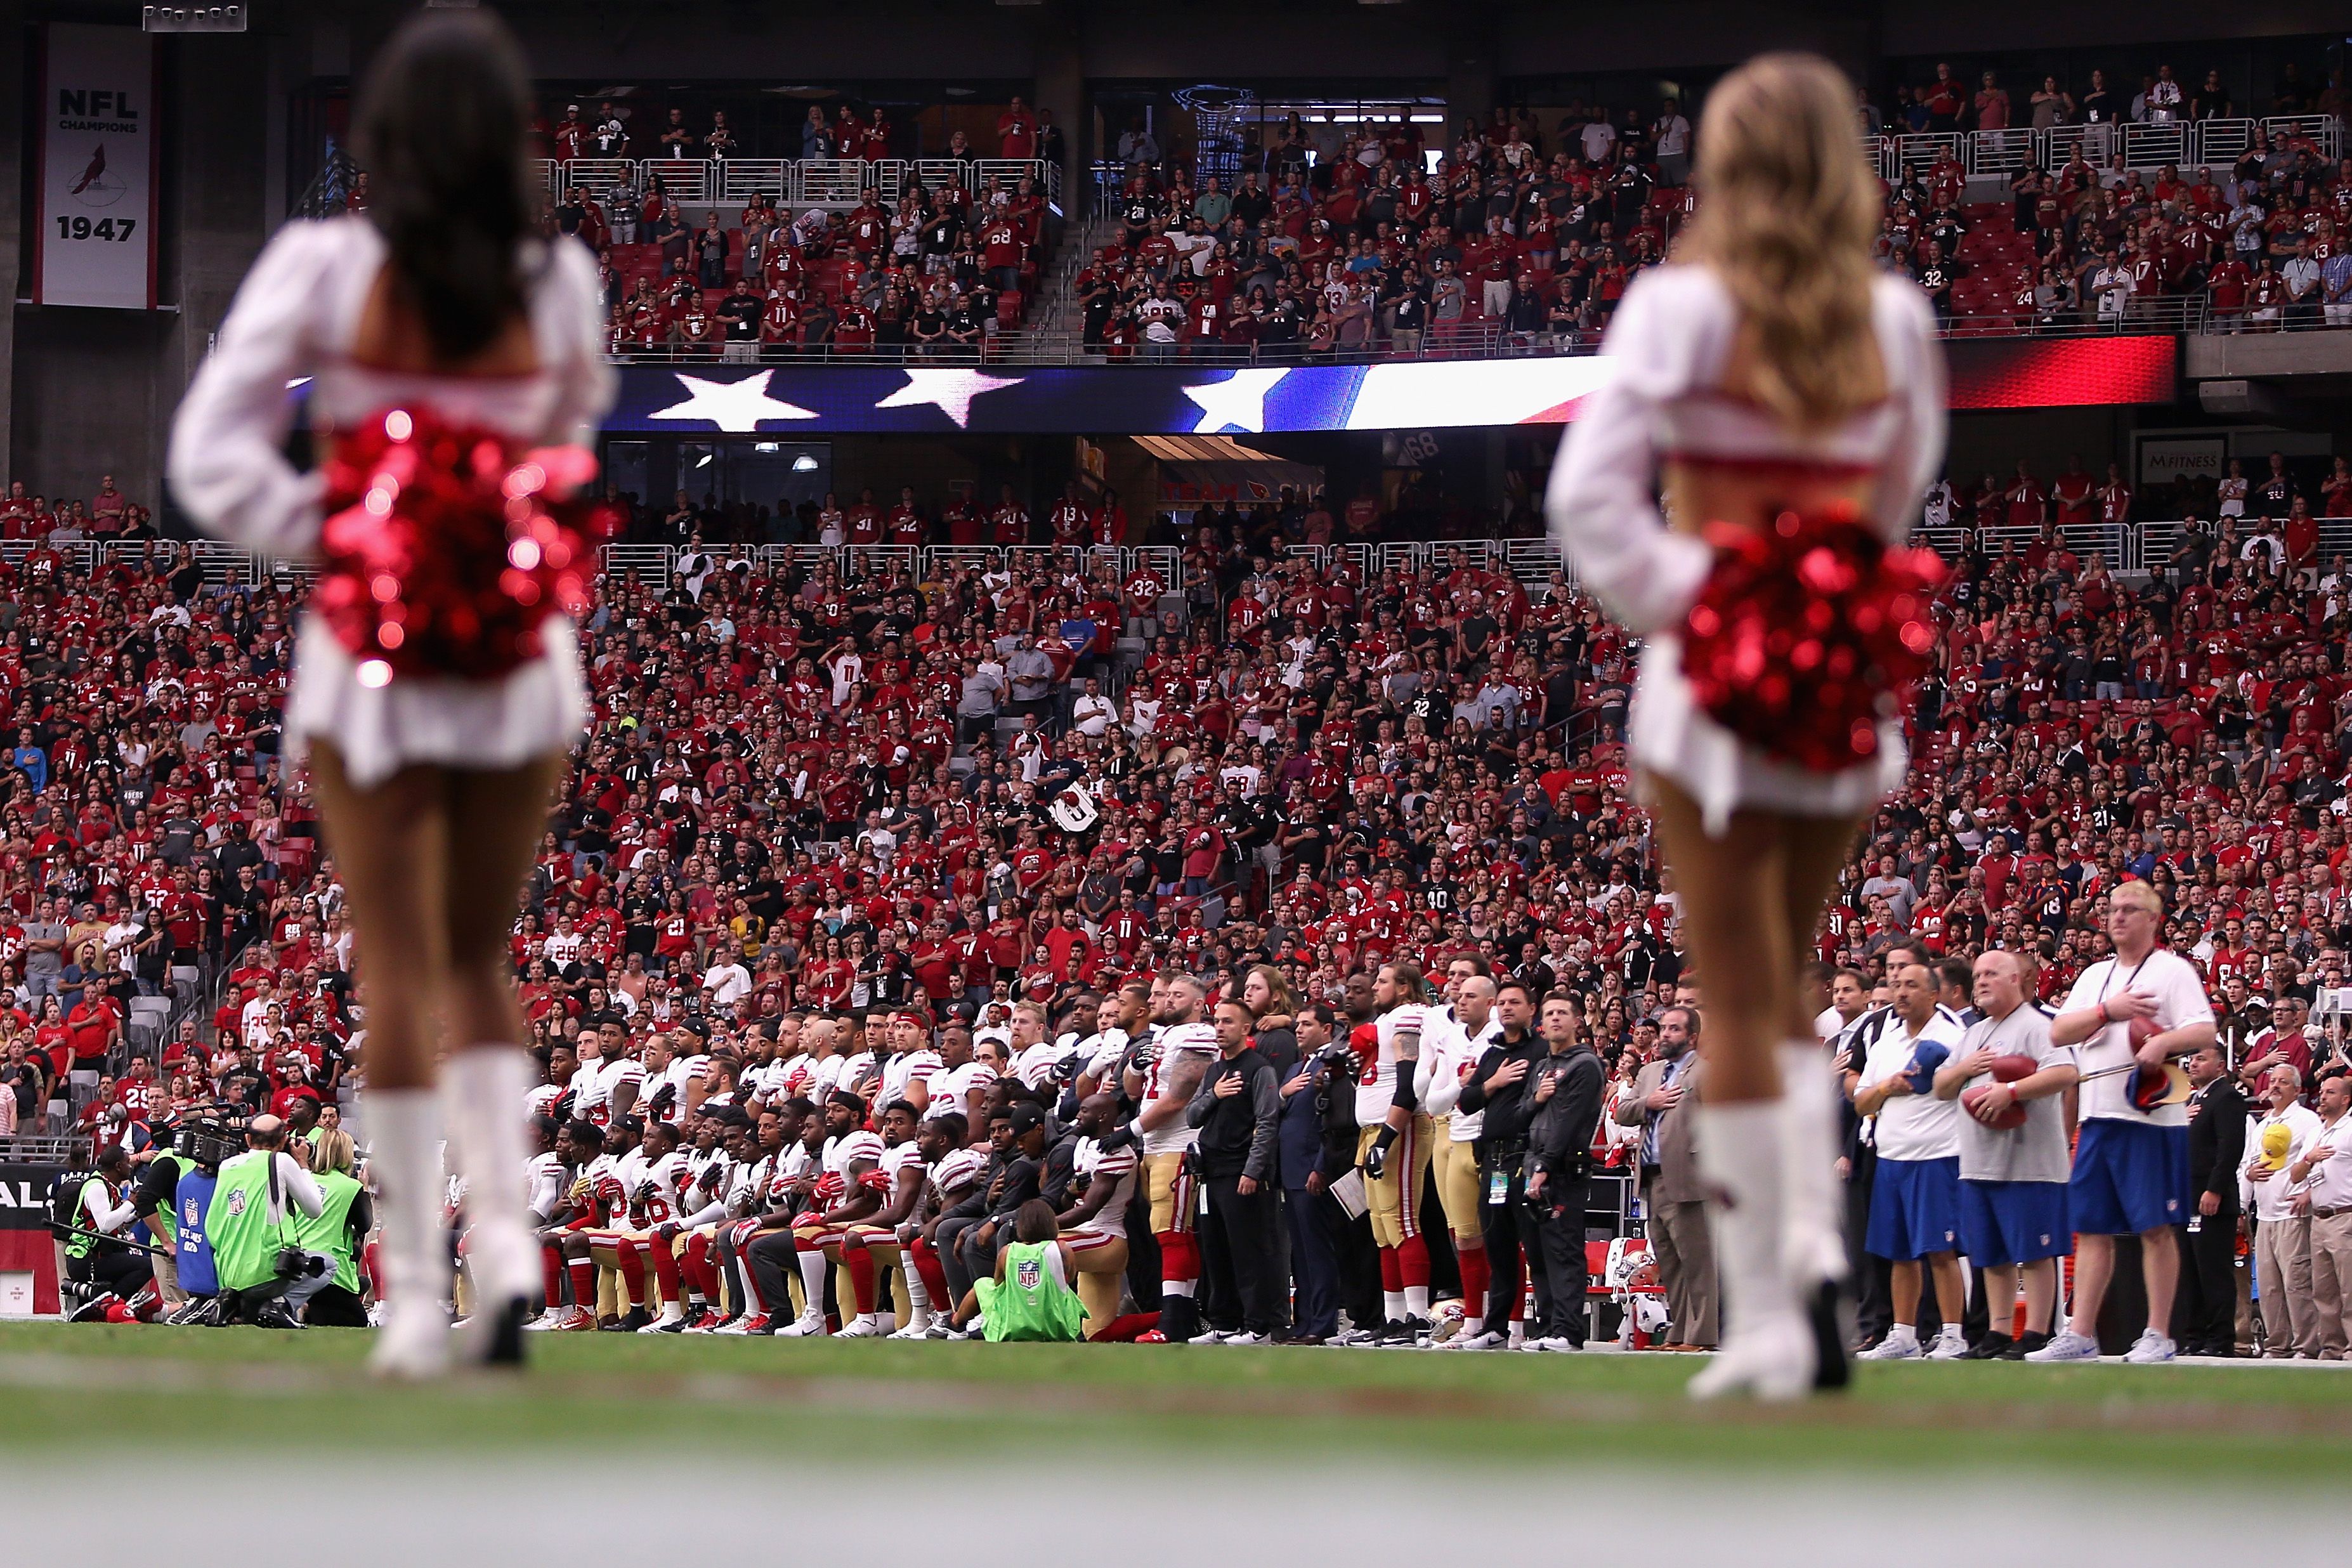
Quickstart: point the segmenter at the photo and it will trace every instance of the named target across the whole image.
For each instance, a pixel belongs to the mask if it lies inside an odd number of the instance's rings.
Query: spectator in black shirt
[[[738,279],[731,293],[722,300],[715,312],[725,324],[725,336],[730,342],[754,342],[758,340],[764,302],[754,289],[751,280],[748,278]]]

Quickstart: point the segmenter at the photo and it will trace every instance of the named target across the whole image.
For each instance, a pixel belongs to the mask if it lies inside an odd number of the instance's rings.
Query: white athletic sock
[[[1484,1332],[1484,1321],[1483,1316],[1465,1314],[1462,1321],[1458,1332],[1462,1337],[1471,1337]]]
[[[1843,1226],[1842,1186],[1835,1173],[1839,1131],[1838,1096],[1829,1049],[1817,1042],[1790,1040],[1778,1047],[1777,1059],[1784,1089],[1780,1107],[1784,1213],[1781,1241],[1782,1261],[1801,1296],[1809,1294],[1823,1280],[1843,1280],[1850,1268]]]
[[[467,1255],[477,1291],[487,1304],[518,1294],[528,1296],[540,1285],[541,1273],[526,1220],[524,1102],[530,1087],[531,1065],[521,1047],[503,1044],[481,1046],[454,1054],[442,1067],[441,1093],[452,1164],[466,1181]]]
[[[1163,1279],[1161,1287],[1163,1295],[1171,1295],[1191,1298],[1196,1293],[1196,1280],[1169,1280]]]
[[[1408,1285],[1402,1292],[1406,1317],[1426,1321],[1431,1314],[1430,1288],[1426,1285]]]
[[[1737,1333],[1744,1327],[1799,1315],[1798,1294],[1781,1258],[1784,1224],[1782,1108],[1778,1100],[1724,1105],[1701,1104],[1696,1110],[1695,1142],[1701,1172],[1712,1191],[1709,1207],[1726,1318]]]
[[[659,1321],[666,1323],[684,1321],[685,1313],[684,1304],[676,1300],[669,1300],[664,1305]]]
[[[822,1315],[824,1310],[824,1282],[827,1262],[822,1251],[812,1248],[799,1252],[796,1257],[806,1297],[804,1311]]]
[[[904,1278],[908,1301],[910,1318],[919,1323],[928,1323],[931,1306],[927,1287],[919,1269],[909,1261],[904,1270]]]
[[[1405,1296],[1402,1291],[1383,1291],[1383,1309],[1385,1320],[1390,1322],[1402,1321],[1406,1315]]]
[[[450,1254],[443,1224],[442,1104],[435,1089],[368,1090],[362,1103],[371,1175],[378,1189],[387,1313],[405,1317],[438,1316],[449,1297],[451,1283]]]

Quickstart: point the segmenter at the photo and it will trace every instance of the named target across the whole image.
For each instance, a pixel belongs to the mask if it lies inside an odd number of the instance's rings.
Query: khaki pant
[[[1391,1248],[1402,1246],[1405,1239],[1422,1235],[1422,1194],[1432,1157],[1433,1123],[1429,1116],[1414,1111],[1388,1151],[1381,1177],[1367,1179],[1366,1189],[1375,1242],[1379,1247]],[[1360,1165],[1380,1136],[1380,1126],[1360,1128],[1358,1158]]]
[[[2315,1357],[2320,1348],[2316,1306],[2314,1296],[2309,1218],[2293,1216],[2257,1223],[2255,1258],[2259,1270],[2259,1295],[2266,1337],[2266,1355],[2280,1356],[2300,1353]]]
[[[168,1312],[186,1303],[191,1299],[179,1284],[176,1263],[176,1251],[173,1243],[157,1238],[157,1244],[164,1248],[152,1257],[153,1274],[163,1310]]]
[[[1703,1203],[1655,1205],[1646,1223],[1647,1237],[1671,1319],[1670,1342],[1713,1348],[1718,1340],[1717,1291],[1711,1234]]]
[[[1432,1137],[1440,1203],[1458,1250],[1465,1247],[1475,1248],[1484,1246],[1481,1222],[1482,1184],[1475,1142],[1456,1141],[1451,1137],[1450,1116],[1433,1118]]]
[[[2352,1354],[2352,1208],[2326,1216],[2314,1216],[2308,1221],[2310,1255],[2316,1331],[2323,1353],[2341,1359]]]

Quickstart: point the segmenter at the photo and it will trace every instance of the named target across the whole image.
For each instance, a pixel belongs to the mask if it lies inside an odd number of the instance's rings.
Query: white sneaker
[[[821,1337],[826,1334],[826,1320],[822,1309],[809,1308],[793,1324],[776,1331],[778,1337]]]
[[[1897,1324],[1881,1342],[1858,1355],[1856,1360],[1869,1362],[1895,1361],[1921,1359],[1923,1352],[1915,1328]]]
[[[1221,1343],[1224,1341],[1227,1331],[1209,1329],[1190,1338],[1187,1342],[1197,1345],[1208,1345]]]
[[[1438,1344],[1435,1348],[1442,1351],[1481,1351],[1499,1349],[1506,1343],[1506,1336],[1500,1332],[1486,1331],[1475,1334],[1455,1336]]]
[[[851,1339],[879,1338],[884,1336],[884,1331],[877,1321],[868,1318],[853,1318],[852,1321],[833,1337]]]
[[[636,1331],[639,1334],[652,1335],[683,1331],[684,1313],[681,1308],[665,1309],[661,1317],[652,1323],[644,1326]]]
[[[2127,1364],[2160,1364],[2176,1359],[2177,1348],[2173,1340],[2151,1329],[2145,1330],[2123,1358]]]
[[[927,1322],[910,1322],[890,1333],[887,1338],[898,1341],[916,1341],[929,1338],[930,1325]]]
[[[1259,1346],[1272,1343],[1270,1336],[1244,1330],[1222,1336],[1219,1342],[1229,1345]]]
[[[1927,1352],[1927,1359],[1933,1361],[1950,1361],[1965,1358],[1969,1348],[1960,1327],[1956,1324],[1946,1324],[1934,1346]]]
[[[2042,1348],[2027,1353],[2023,1360],[2039,1363],[2095,1362],[2101,1358],[2095,1340],[2074,1333],[2070,1330],[2059,1333]],[[2171,1352],[2168,1340],[2166,1343],[2168,1360]]]

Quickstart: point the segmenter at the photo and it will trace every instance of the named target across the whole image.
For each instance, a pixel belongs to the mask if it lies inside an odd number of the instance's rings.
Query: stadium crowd
[[[1110,231],[1069,285],[1083,348],[1116,359],[1238,359],[1465,352],[1568,352],[1593,347],[1633,275],[1663,260],[1697,198],[1687,184],[1692,121],[1668,99],[1654,110],[1573,104],[1547,128],[1535,111],[1497,110],[1433,151],[1411,120],[1254,125],[1237,180],[1198,174],[1139,124],[1118,140],[1127,177],[1101,195]],[[2352,323],[2352,174],[2308,131],[2254,132],[2242,153],[2207,167],[2120,171],[2098,141],[2073,140],[2015,170],[2000,202],[1948,151],[1931,163],[1908,160],[1886,190],[1879,254],[1920,282],[1954,331],[1989,332],[2203,322],[2224,332]],[[814,205],[796,214],[765,198],[691,221],[654,175],[596,198],[567,189],[550,216],[604,258],[614,352],[758,360],[819,353],[973,360],[1033,313],[1052,238],[1040,182],[991,177],[969,190],[955,174],[888,201],[870,190],[854,208]],[[2216,74],[2189,96],[2166,66],[2126,100],[2095,70],[2078,92],[2047,78],[2021,113],[1991,71],[1972,89],[1948,64],[1863,111],[1864,125],[1894,133],[2213,120],[2235,111]],[[833,123],[813,110],[811,146],[887,156],[891,127],[843,103]],[[553,139],[560,161],[633,145],[622,117],[580,119],[573,104]],[[1015,100],[997,126],[1002,157],[1051,156],[1050,123]],[[733,142],[722,117],[690,129],[675,110],[661,151],[698,157]],[[2337,85],[2309,95],[2290,75],[2270,95],[2273,114],[2341,114]]]
[[[1063,558],[929,576],[824,563],[767,574],[727,549],[691,550],[670,581],[608,580],[584,635],[596,719],[553,816],[513,951],[543,1086],[532,1203],[547,1225],[547,1327],[825,1331],[945,1333],[1035,1321],[1068,1334],[1579,1345],[1588,1334],[1587,1181],[1617,1170],[1664,1192],[1681,1059],[1706,1013],[1677,953],[1676,905],[1620,757],[1633,650],[1568,583],[1522,584],[1454,552],[1412,573],[1280,554],[1332,521],[1309,502],[1195,513],[1181,585]],[[2305,524],[2352,504],[2342,464],[2316,496],[2286,473],[2179,499],[2191,522],[2166,571],[2129,583],[2070,550],[2053,526],[2104,500],[2078,465],[2044,489],[2031,473],[1938,495],[1950,520],[2044,525],[2031,543],[1955,547],[1939,668],[1918,696],[1911,790],[1878,811],[1820,939],[1839,1035],[1880,990],[1899,1005],[1911,955],[1948,969],[1991,947],[2023,955],[2028,995],[2055,1004],[2106,947],[2111,895],[2135,879],[2165,896],[2164,942],[2196,964],[2220,1021],[2221,1074],[2341,1114],[2340,1023],[2308,1019],[2347,978],[2347,569]],[[314,1123],[357,1080],[364,1024],[331,859],[320,859],[301,773],[277,766],[275,728],[298,587],[215,587],[161,541],[84,570],[52,541],[11,563],[1,673],[16,738],[5,818],[7,1113],[31,1130],[51,1105],[142,1162],[174,1120],[214,1102]],[[1598,1286],[1639,1334],[1710,1343],[1694,1284],[1616,1270]],[[138,998],[171,995],[182,1016],[166,1038],[126,1029]],[[907,497],[922,538],[951,525]]]

